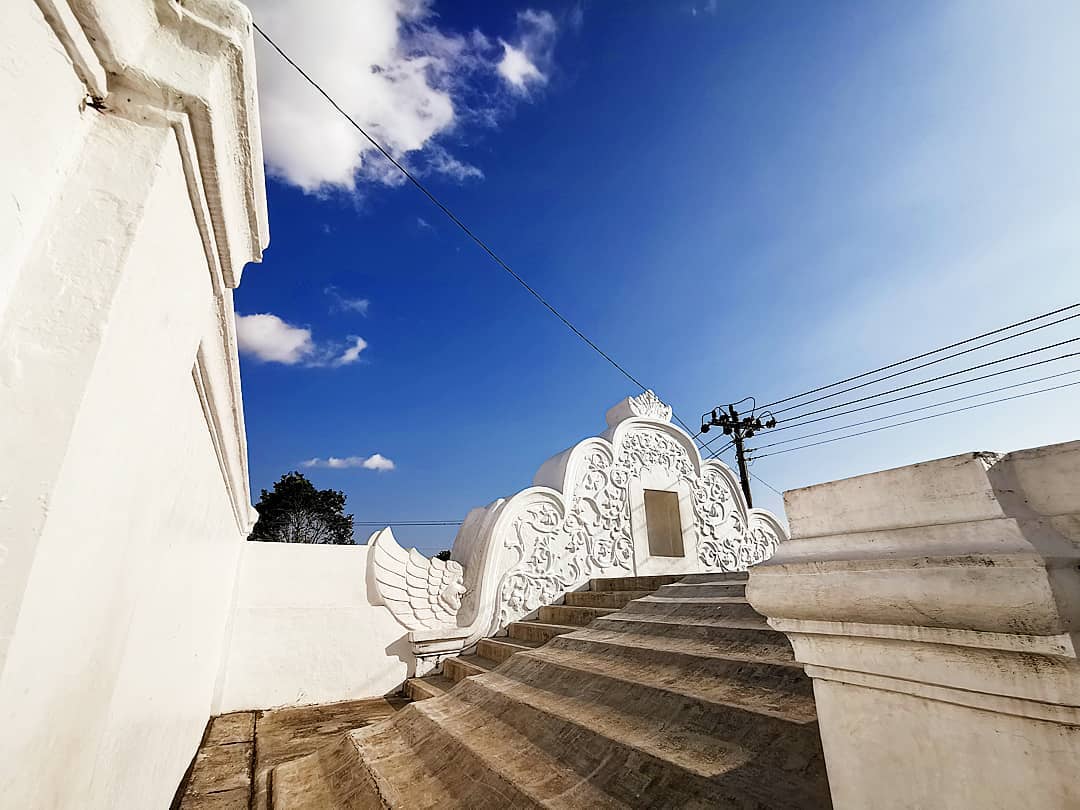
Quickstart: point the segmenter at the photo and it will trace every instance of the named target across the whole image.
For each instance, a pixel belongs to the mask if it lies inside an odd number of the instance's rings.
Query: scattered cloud
[[[517,94],[527,94],[531,85],[542,85],[547,83],[557,31],[556,23],[551,13],[527,10],[518,13],[519,35],[515,44],[500,39],[503,53],[496,70]]]
[[[441,174],[459,181],[483,178],[482,170],[448,153],[439,141],[465,123],[492,125],[508,111],[512,99],[527,97],[526,87],[547,81],[557,27],[549,12],[527,10],[518,14],[514,35],[496,42],[478,30],[462,34],[440,28],[431,0],[365,0],[344,4],[336,0],[311,0],[301,4],[270,0],[249,0],[254,14],[269,34],[366,129],[412,171]],[[339,190],[355,192],[358,181],[400,185],[402,176],[282,58],[257,37],[258,77],[264,155],[271,175],[313,194]]]
[[[423,218],[418,216],[416,219],[417,227],[422,230],[434,230],[433,226],[429,222]]]
[[[353,341],[352,345],[347,348],[330,362],[334,367],[353,364],[359,360],[361,352],[368,346],[367,342],[362,337],[350,336],[349,340]]]
[[[351,456],[342,458],[331,456],[326,459],[312,458],[302,462],[301,465],[306,468],[317,468],[338,469],[361,468],[382,472],[395,469],[395,462],[377,452],[368,457],[358,456]]]
[[[370,305],[369,299],[348,297],[341,294],[336,286],[328,286],[324,288],[324,294],[332,298],[331,308],[331,312],[355,312],[366,317],[368,313]]]
[[[330,341],[322,344],[314,342],[311,329],[290,324],[279,317],[269,313],[246,315],[237,313],[235,318],[238,347],[240,352],[264,362],[311,367],[340,367],[358,362],[362,351],[369,345],[362,337],[350,336],[348,345]]]
[[[435,145],[428,148],[428,166],[431,170],[450,177],[460,182],[471,179],[483,179],[484,173],[477,167],[463,162],[454,157],[443,147]]]
[[[572,7],[568,15],[567,20],[570,28],[576,32],[580,32],[584,24],[584,9],[583,4],[579,3]]]
[[[290,325],[275,315],[266,313],[249,315],[236,314],[236,331],[239,350],[262,361],[293,365],[300,363],[313,354],[315,347],[310,329]]]

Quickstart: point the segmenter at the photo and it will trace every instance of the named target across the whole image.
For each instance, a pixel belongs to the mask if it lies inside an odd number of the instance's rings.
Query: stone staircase
[[[589,590],[565,594],[564,605],[541,606],[537,620],[515,622],[508,626],[507,635],[482,639],[477,645],[476,654],[456,657],[443,661],[443,674],[409,679],[401,691],[414,701],[440,696],[464,678],[489,672],[515,653],[538,648],[557,636],[575,631],[597,619],[615,612],[633,600],[646,596],[661,587],[679,581],[685,575],[626,578],[595,579],[590,581]]]
[[[810,680],[795,661],[787,637],[772,630],[745,600],[746,574],[714,575],[593,581],[590,591],[567,595],[565,604],[542,608],[537,620],[511,624],[506,637],[481,640],[475,655],[446,661],[443,675],[411,680],[405,688],[415,701],[389,720],[344,734],[337,744],[276,767],[271,774],[271,806],[279,810],[338,808],[600,808],[631,807],[828,808],[830,800]]]

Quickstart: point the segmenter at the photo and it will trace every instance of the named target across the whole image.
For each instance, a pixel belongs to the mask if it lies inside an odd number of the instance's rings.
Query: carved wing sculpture
[[[368,565],[378,596],[400,623],[410,630],[456,625],[456,617],[466,590],[463,584],[464,570],[458,562],[426,557],[414,548],[407,551],[398,544],[389,527],[374,534],[369,544]]]

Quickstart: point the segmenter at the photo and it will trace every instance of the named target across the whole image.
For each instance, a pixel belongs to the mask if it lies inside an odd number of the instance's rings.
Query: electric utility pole
[[[763,421],[752,409],[749,415],[741,417],[733,404],[728,404],[726,412],[719,406],[702,417],[701,433],[706,433],[714,426],[721,427],[724,434],[731,436],[735,448],[741,484],[748,508],[753,506],[750,484],[750,477],[746,463],[744,441],[754,436],[757,431],[775,427],[776,421],[772,414],[766,411],[761,414],[767,418]]]

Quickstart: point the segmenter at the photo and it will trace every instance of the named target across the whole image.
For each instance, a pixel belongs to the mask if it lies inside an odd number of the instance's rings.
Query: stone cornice
[[[246,263],[259,260],[269,239],[250,11],[234,0],[190,0],[186,2],[130,0],[36,0],[71,59],[74,68],[86,86],[90,104],[138,118],[133,106],[154,109],[163,115],[186,118],[197,158],[186,168],[196,172],[210,216],[209,224],[220,274],[226,286],[236,288]]]

